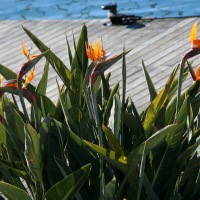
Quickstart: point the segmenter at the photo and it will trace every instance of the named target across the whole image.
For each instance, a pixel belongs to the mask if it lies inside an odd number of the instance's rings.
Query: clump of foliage
[[[22,67],[18,75],[1,64],[0,73],[8,82],[0,85],[0,190],[3,195],[12,200],[71,199],[81,200],[86,199],[165,199],[182,199],[189,200],[198,199],[200,195],[200,163],[199,146],[200,142],[199,115],[200,98],[199,87],[199,67],[194,73],[188,59],[200,53],[200,42],[196,38],[197,22],[193,27],[189,37],[194,46],[183,56],[180,66],[177,66],[169,77],[165,86],[159,93],[155,88],[143,62],[143,67],[150,95],[150,105],[139,114],[131,98],[126,98],[126,66],[125,55],[130,52],[125,50],[120,54],[110,57],[101,46],[100,41],[95,41],[94,46],[88,44],[87,29],[84,24],[73,55],[67,39],[70,67],[68,67],[41,41],[32,33],[23,27],[24,31],[42,53],[38,55],[31,56],[24,43],[22,43],[23,54],[27,57],[27,61]],[[55,105],[46,94],[49,65],[51,65],[62,81],[63,85],[58,85],[58,100]],[[118,82],[113,86],[109,85],[110,74],[103,73],[108,69],[122,58],[122,87]],[[29,83],[33,79],[35,66],[42,57],[46,58],[43,76],[36,87]],[[182,83],[190,73],[195,82],[182,93]],[[32,107],[29,113],[26,108],[27,104],[26,98]],[[7,93],[12,94],[12,99],[7,97]],[[20,101],[17,101],[15,95],[19,96]],[[29,71],[30,75],[24,79]],[[88,58],[93,61],[88,63]]]

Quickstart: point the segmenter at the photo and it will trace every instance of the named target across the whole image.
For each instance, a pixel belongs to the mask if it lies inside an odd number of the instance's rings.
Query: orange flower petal
[[[2,75],[0,73],[0,84],[2,84]]]
[[[100,42],[99,41],[95,41],[94,44],[94,54],[95,60],[99,61],[100,59]]]
[[[196,70],[195,72],[195,76],[197,82],[198,81],[200,80],[200,65],[199,65]]]
[[[86,53],[89,59],[91,59],[93,61],[100,61],[101,59],[106,53],[102,47],[101,49],[101,45],[99,40],[96,40],[94,43],[94,47],[93,49],[92,45],[88,45],[86,42]]]
[[[24,55],[25,56],[28,58],[29,54],[29,52],[26,48],[24,41],[22,39],[22,52]]]
[[[10,83],[6,84],[2,87],[7,88],[17,88],[18,86],[18,84],[16,83]]]
[[[8,88],[17,88],[17,84],[16,79],[12,79],[4,83],[1,87]]]
[[[90,60],[94,61],[93,55],[93,51],[94,51],[92,47],[92,45],[88,45],[88,43],[86,43],[86,53],[89,59],[92,59]]]
[[[23,86],[25,87],[26,85],[32,81],[35,75],[35,68],[34,68],[27,78],[26,79],[26,80]]]
[[[196,46],[200,46],[200,40],[193,40],[193,44]]]
[[[96,60],[100,61],[103,55],[104,56],[105,55],[105,51],[104,51],[102,47],[101,49],[100,41],[96,40],[98,41],[95,41],[94,46],[95,56],[95,60]]]
[[[30,60],[31,60],[39,56],[40,56],[40,54],[36,54],[31,56],[30,55]]]

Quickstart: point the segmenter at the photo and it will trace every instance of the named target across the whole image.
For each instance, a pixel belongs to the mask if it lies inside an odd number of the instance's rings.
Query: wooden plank
[[[0,21],[0,48],[1,52],[0,57],[0,63],[8,67],[17,73],[20,69],[21,65],[27,60],[21,53],[21,40],[24,39],[28,47],[29,45],[29,39],[24,32],[21,26],[23,25],[31,31],[45,43],[69,67],[67,52],[66,35],[73,50],[73,33],[76,40],[78,39],[83,23],[85,23],[88,29],[89,42],[92,42],[98,38],[102,39],[105,50],[112,53],[114,55],[121,52],[124,44],[125,44],[126,48],[132,48],[132,51],[126,56],[127,66],[127,96],[130,95],[140,111],[147,106],[149,100],[148,91],[145,80],[141,63],[143,59],[147,68],[158,91],[165,85],[168,76],[180,61],[182,54],[188,50],[190,46],[188,36],[193,23],[199,19],[194,17],[194,18],[155,19],[154,20],[142,19],[137,25],[121,26],[113,26],[107,27],[103,25],[109,19],[81,20],[50,20],[28,21],[12,21],[6,20]],[[50,70],[47,94],[54,102],[58,96],[56,81],[57,75],[51,67]],[[112,72],[111,79],[111,83],[114,84],[117,80],[121,82],[121,63],[120,61],[108,70]],[[45,59],[36,65],[37,74],[32,84],[37,85],[42,75]],[[38,49],[34,47],[32,53],[38,53]],[[194,67],[198,64],[198,60],[194,59]],[[189,79],[184,87],[191,83]]]

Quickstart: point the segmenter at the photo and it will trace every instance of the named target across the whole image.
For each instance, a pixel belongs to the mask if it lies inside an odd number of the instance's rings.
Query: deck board
[[[142,64],[143,59],[157,90],[160,91],[165,84],[169,75],[179,62],[183,53],[189,49],[190,43],[188,38],[190,30],[193,24],[199,19],[194,17],[192,18],[151,19],[144,19],[136,25],[122,26],[113,26],[107,27],[102,25],[109,20],[106,19],[82,20],[49,20],[27,21],[0,21],[0,63],[8,67],[17,73],[22,65],[26,60],[21,52],[21,40],[24,39],[28,47],[30,41],[22,29],[22,25],[29,29],[38,37],[69,67],[66,40],[66,34],[71,46],[73,46],[73,33],[77,41],[83,23],[85,23],[88,29],[89,42],[93,42],[97,37],[103,40],[104,49],[108,52],[113,52],[112,55],[121,52],[124,44],[127,49],[131,48],[133,50],[126,56],[127,68],[127,95],[131,96],[135,104],[139,111],[145,108],[148,104],[149,100],[149,96],[147,87],[143,73]],[[50,68],[49,80],[47,94],[53,101],[56,101],[58,94],[56,83],[57,74]],[[121,62],[117,62],[113,67],[108,70],[112,72],[111,79],[112,86],[117,81],[121,82]],[[45,61],[44,58],[36,67],[37,71],[35,79],[32,83],[36,86],[41,77]],[[200,64],[198,56],[194,61],[194,66]],[[189,78],[186,82],[185,87],[193,81]],[[32,53],[38,53],[38,49],[34,48]]]

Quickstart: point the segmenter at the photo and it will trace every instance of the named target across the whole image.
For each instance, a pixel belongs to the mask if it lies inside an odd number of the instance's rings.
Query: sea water
[[[96,1],[92,0],[0,0],[0,20],[28,20],[51,19],[92,19],[107,18],[107,11],[101,9],[101,6],[109,3],[111,1],[101,0]],[[118,12],[128,14],[132,14],[140,16],[147,18],[156,18],[179,17],[200,16],[200,5],[199,0],[134,0],[116,0]]]

